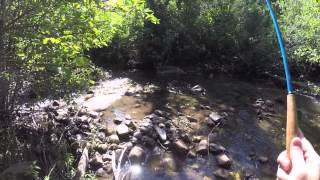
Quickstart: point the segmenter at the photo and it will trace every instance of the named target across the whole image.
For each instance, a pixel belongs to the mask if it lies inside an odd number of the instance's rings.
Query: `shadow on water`
[[[141,72],[120,72],[112,74],[115,77],[125,77],[130,79],[134,82],[143,86],[152,84],[160,88],[156,91],[151,93],[142,93],[137,96],[125,96],[116,102],[109,108],[105,112],[104,116],[110,118],[114,116],[114,110],[118,109],[126,114],[130,114],[133,118],[141,121],[143,117],[151,113],[156,109],[164,110],[171,113],[173,119],[181,113],[198,119],[198,123],[193,123],[186,125],[182,123],[180,126],[186,126],[184,128],[190,137],[197,135],[206,136],[212,131],[217,135],[214,140],[215,143],[223,145],[226,149],[227,154],[233,159],[233,164],[231,170],[236,173],[238,172],[242,175],[248,173],[253,175],[261,179],[274,179],[277,165],[276,158],[280,151],[284,148],[285,106],[285,92],[270,84],[263,82],[247,82],[219,77],[212,79],[205,79],[202,77],[191,76],[169,77],[158,77],[154,74],[145,74]],[[132,179],[202,179],[206,176],[215,179],[213,172],[217,167],[215,159],[212,155],[202,157],[198,155],[196,160],[185,159],[177,161],[180,167],[178,172],[164,172],[160,173],[155,172],[153,168],[148,166],[144,167],[142,175]],[[301,128],[305,131],[306,136],[318,147],[320,143],[320,137],[313,135],[320,131],[320,104],[304,96],[297,97]],[[213,111],[218,112],[226,116],[223,126],[212,130],[207,125],[206,117]],[[197,84],[205,90],[205,95],[196,94],[189,90]],[[260,107],[256,107],[257,101],[262,101],[267,105]],[[202,107],[211,106],[209,110]]]

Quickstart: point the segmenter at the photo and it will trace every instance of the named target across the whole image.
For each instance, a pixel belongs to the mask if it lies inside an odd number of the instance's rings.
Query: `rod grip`
[[[287,97],[287,116],[286,135],[286,148],[288,157],[290,158],[290,145],[293,138],[297,136],[298,129],[297,120],[297,113],[295,95],[293,94],[288,94]]]

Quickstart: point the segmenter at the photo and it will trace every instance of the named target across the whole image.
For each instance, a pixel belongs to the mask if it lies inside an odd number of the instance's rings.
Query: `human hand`
[[[277,161],[279,165],[277,173],[277,180],[320,180],[320,158],[309,141],[304,137],[303,133],[299,129],[298,136],[292,140],[290,145],[291,149],[290,148],[290,153],[291,161],[288,156],[286,151],[283,151],[278,157]]]

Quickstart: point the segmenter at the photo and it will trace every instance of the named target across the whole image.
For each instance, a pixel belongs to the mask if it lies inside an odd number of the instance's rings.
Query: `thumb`
[[[295,137],[291,142],[290,151],[290,156],[292,163],[292,168],[294,169],[298,168],[297,169],[301,168],[305,166],[305,162],[303,153],[302,144],[301,140],[299,138]]]

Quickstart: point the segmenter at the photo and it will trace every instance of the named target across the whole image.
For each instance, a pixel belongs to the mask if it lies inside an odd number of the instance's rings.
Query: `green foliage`
[[[114,36],[125,37],[129,36],[132,28],[143,26],[145,19],[158,24],[158,19],[153,16],[153,12],[145,7],[145,0],[114,0],[106,1],[98,0],[94,1],[90,0],[70,1],[36,0],[34,1],[13,1],[7,5],[7,11],[12,10],[12,20],[7,22],[8,29],[7,33],[14,41],[15,57],[27,72],[28,81],[31,81],[36,90],[47,92],[51,89],[55,89],[64,93],[67,88],[72,89],[75,87],[82,86],[94,83],[94,76],[97,72],[93,67],[86,52],[93,48],[108,46]],[[21,14],[21,17],[16,17],[16,14]]]
[[[280,0],[279,2],[281,10],[281,20],[284,31],[284,36],[289,45],[288,48],[290,54],[294,60],[314,64],[320,64],[320,5],[319,1],[315,0],[302,0],[290,1]]]

